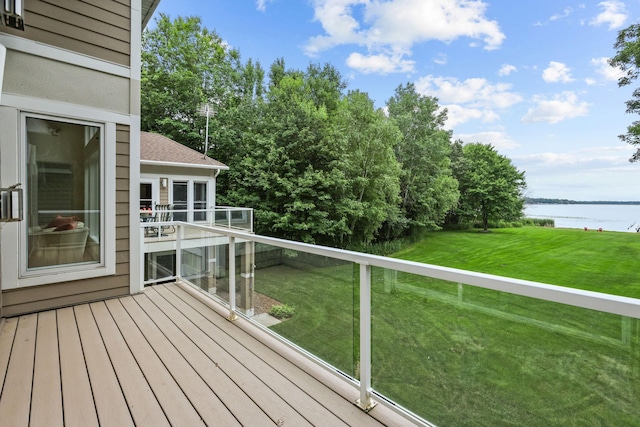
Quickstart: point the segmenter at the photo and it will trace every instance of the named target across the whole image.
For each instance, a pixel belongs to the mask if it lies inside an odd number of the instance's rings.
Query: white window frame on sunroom
[[[202,183],[206,184],[207,208],[209,211],[215,204],[215,193],[216,183],[215,178],[202,176],[169,175],[168,192],[168,198],[171,204],[174,204],[173,185],[174,182],[187,182],[187,222],[194,223],[194,184],[198,183]],[[207,212],[206,219],[207,220],[197,221],[201,223],[206,223],[211,221],[213,217],[213,212]]]

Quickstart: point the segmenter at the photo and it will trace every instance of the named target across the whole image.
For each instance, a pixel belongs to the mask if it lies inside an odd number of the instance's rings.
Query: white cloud
[[[517,69],[514,65],[508,64],[503,64],[498,72],[499,76],[507,76],[511,74],[513,72],[517,71]]]
[[[415,63],[414,61],[405,60],[399,55],[391,56],[383,54],[371,55],[366,56],[359,53],[352,53],[347,59],[346,63],[350,67],[366,74],[373,73],[386,74],[396,72],[408,72],[412,71]]]
[[[596,26],[607,25],[609,30],[613,30],[623,26],[628,16],[626,10],[625,4],[623,2],[615,0],[600,2],[598,6],[604,9],[600,14],[590,21],[590,25]]]
[[[439,53],[433,60],[433,62],[439,65],[446,65],[448,61],[447,55],[443,53]]]
[[[572,15],[575,11],[576,10],[572,7],[568,7],[564,9],[562,13],[558,13],[553,15],[545,22],[538,22],[533,25],[537,26],[543,26],[548,24],[551,22],[558,21],[567,18]],[[586,7],[583,5],[579,5],[578,8],[583,9]]]
[[[550,21],[554,21],[563,19],[569,16],[573,13],[573,8],[569,7],[568,7],[564,9],[564,11],[560,14],[556,14],[550,17],[549,20]]]
[[[504,83],[493,84],[482,78],[473,78],[462,81],[452,78],[428,76],[416,80],[416,90],[422,94],[436,97],[439,101],[448,111],[446,128],[451,129],[460,124],[473,120],[480,120],[484,122],[492,122],[500,119],[496,111],[508,108],[522,101],[522,97],[518,94],[510,91],[512,85]]]
[[[621,74],[620,70],[617,68],[609,66],[608,59],[610,58],[603,57],[598,58],[593,58],[590,63],[592,67],[596,68],[596,72],[609,81],[617,81]]]
[[[582,116],[587,116],[590,104],[579,101],[577,96],[574,92],[566,91],[556,95],[549,99],[539,95],[534,97],[535,106],[529,109],[527,113],[521,120],[525,123],[545,122],[552,124],[558,123],[565,120]]]
[[[551,61],[548,66],[543,72],[542,77],[545,82],[551,83],[558,82],[567,83],[573,81],[570,70],[565,64],[559,62]]]
[[[452,78],[427,76],[417,80],[416,85],[418,92],[436,97],[444,103],[457,104],[467,104],[472,107],[497,108],[507,108],[522,101],[522,97],[518,94],[514,92],[510,92],[512,85],[505,83],[492,84],[483,78],[472,78],[462,81]]]
[[[256,5],[257,9],[264,12],[266,9],[266,5],[274,0],[257,0]]]
[[[447,119],[444,128],[450,130],[461,124],[465,123],[471,120],[480,120],[483,122],[494,122],[499,120],[499,116],[495,111],[488,109],[470,108],[455,104],[441,106],[447,109]]]
[[[496,21],[489,20],[485,16],[487,4],[481,1],[457,0],[390,0],[386,1],[356,0],[313,0],[315,19],[321,23],[325,33],[311,38],[306,45],[306,54],[313,55],[339,45],[356,45],[367,47],[367,54],[360,53],[358,59],[369,57],[374,58],[381,54],[394,58],[400,56],[396,63],[403,63],[403,57],[410,56],[413,45],[432,40],[447,42],[463,37],[482,41],[486,50],[497,49],[505,38]],[[397,71],[405,71],[400,66]]]
[[[497,131],[489,131],[487,132],[483,132],[471,134],[455,134],[453,139],[459,139],[467,143],[477,142],[485,144],[490,144],[499,150],[506,150],[519,147],[519,145],[508,136],[505,132]]]

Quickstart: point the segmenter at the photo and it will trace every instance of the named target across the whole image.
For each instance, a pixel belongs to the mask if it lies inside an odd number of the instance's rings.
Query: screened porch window
[[[188,196],[188,183],[184,181],[174,181],[172,188],[173,192],[174,216],[174,220],[187,222]]]
[[[92,124],[67,122],[44,117],[26,117],[26,217],[28,234],[27,249],[27,269],[33,269],[83,263],[97,263],[101,261],[102,249],[102,154],[103,126]]]
[[[194,221],[206,221],[207,217],[207,182],[194,182],[194,201],[193,205],[194,213]]]

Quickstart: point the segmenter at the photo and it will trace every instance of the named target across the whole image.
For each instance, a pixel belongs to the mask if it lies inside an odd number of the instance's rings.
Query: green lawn
[[[635,320],[417,276],[373,269],[372,286],[372,309],[373,385],[375,389],[425,418],[441,426],[640,426],[640,381],[639,322]],[[425,240],[396,256],[401,258],[555,284],[638,297],[640,288],[635,271],[640,236],[635,234],[532,228],[494,230],[490,233],[466,232],[440,232],[429,234]],[[318,257],[292,256],[290,252],[280,265],[262,269],[257,262],[256,290],[297,308],[293,318],[273,327],[275,331],[351,375],[357,372],[358,344],[358,269],[350,264],[331,264]]]
[[[536,227],[496,229],[486,233],[475,231],[437,232],[428,234],[421,242],[395,255],[397,258],[535,281],[539,282],[640,298],[640,275],[638,269],[640,258],[640,234],[634,233],[585,231],[576,229],[559,229]]]

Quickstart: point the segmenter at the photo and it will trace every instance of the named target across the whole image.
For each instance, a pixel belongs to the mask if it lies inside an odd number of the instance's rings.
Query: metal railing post
[[[236,291],[235,286],[236,282],[235,271],[236,267],[235,262],[235,237],[229,237],[229,272],[228,276],[229,280],[229,315],[228,320],[232,321],[237,319],[236,308]]]
[[[356,404],[366,412],[370,411],[377,403],[371,399],[371,301],[371,265],[362,263],[360,265],[360,364],[360,397]]]
[[[145,271],[147,270],[148,266],[147,267],[148,260],[146,256],[145,247],[145,241],[146,227],[141,225],[140,230],[140,247],[142,255],[142,259],[140,263],[140,270],[139,274],[140,282],[139,280],[141,290],[143,290],[145,286]]]
[[[178,281],[182,279],[181,274],[181,264],[182,264],[181,260],[182,256],[181,249],[181,243],[183,236],[184,230],[182,226],[178,224],[177,226],[176,241],[176,256],[175,275]],[[161,231],[162,227],[159,227],[158,235],[161,235]]]

